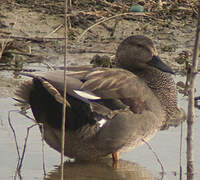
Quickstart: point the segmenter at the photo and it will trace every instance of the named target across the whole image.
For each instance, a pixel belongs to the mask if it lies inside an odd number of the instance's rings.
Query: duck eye
[[[141,49],[145,50],[150,53],[152,53],[151,49],[148,47],[141,44],[137,44],[136,46]]]

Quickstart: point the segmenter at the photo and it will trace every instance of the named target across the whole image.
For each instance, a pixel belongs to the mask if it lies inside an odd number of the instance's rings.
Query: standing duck
[[[171,68],[162,62],[158,55],[153,43],[150,39],[144,36],[139,35],[129,37],[122,42],[117,49],[116,58],[117,68],[81,68],[81,70],[72,71],[66,73],[67,83],[66,135],[65,142],[65,155],[72,158],[85,160],[90,159],[97,159],[112,154],[113,160],[115,161],[119,160],[119,153],[130,150],[142,144],[147,141],[170,119],[180,119],[184,117],[184,112],[177,107],[177,96],[175,84],[171,74],[174,74]],[[44,130],[44,139],[51,147],[60,152],[61,148],[62,110],[64,84],[63,71],[48,71],[50,72],[28,74],[33,79],[23,82],[16,92],[16,95],[24,102],[30,104],[31,109],[37,123],[43,124],[43,129],[40,125],[40,131]]]

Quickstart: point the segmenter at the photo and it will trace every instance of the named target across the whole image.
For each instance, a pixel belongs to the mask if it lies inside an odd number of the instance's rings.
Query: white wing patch
[[[100,127],[102,127],[107,121],[107,120],[102,118],[99,122],[98,120],[99,126]]]
[[[74,90],[75,93],[84,98],[94,100],[101,99],[101,97],[96,96],[87,92],[78,90]]]

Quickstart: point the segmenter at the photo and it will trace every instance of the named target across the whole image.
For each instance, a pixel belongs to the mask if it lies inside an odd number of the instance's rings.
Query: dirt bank
[[[110,56],[115,54],[116,47],[121,40],[133,34],[141,34],[146,35],[153,39],[156,44],[161,58],[171,64],[179,72],[184,72],[185,65],[185,61],[190,61],[192,57],[192,50],[194,43],[197,15],[196,5],[197,1],[174,1],[168,0],[164,1],[149,1],[145,3],[138,3],[145,10],[138,16],[136,11],[128,15],[119,16],[95,26],[91,29],[78,41],[77,40],[85,30],[94,24],[110,17],[129,12],[131,8],[138,4],[136,0],[134,5],[131,1],[112,1],[82,0],[84,1],[74,0],[70,6],[69,12],[70,14],[68,24],[69,27],[68,64],[85,64],[89,62],[95,54],[106,55]],[[23,70],[26,71],[40,70],[52,67],[62,66],[63,62],[64,46],[64,40],[62,39],[64,34],[64,1],[58,0],[2,0],[0,7],[0,43],[1,47],[0,56],[0,74],[3,79],[11,78],[4,73]],[[0,88],[4,85],[2,82]]]

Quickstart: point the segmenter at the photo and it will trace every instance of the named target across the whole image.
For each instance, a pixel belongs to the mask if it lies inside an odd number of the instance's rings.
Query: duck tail
[[[33,87],[33,83],[32,80],[29,80],[22,82],[18,88],[17,88],[15,92],[16,98],[14,98],[15,100],[19,102],[19,104],[23,105],[25,104],[29,104],[29,101],[30,93]]]

